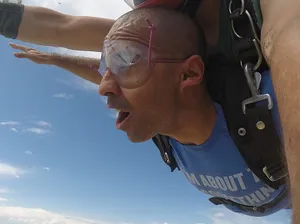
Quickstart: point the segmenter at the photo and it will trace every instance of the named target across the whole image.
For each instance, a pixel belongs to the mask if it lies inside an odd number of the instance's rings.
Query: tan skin
[[[300,78],[299,74],[300,68],[299,62],[300,52],[300,1],[294,0],[285,1],[275,0],[261,0],[262,9],[265,21],[263,25],[262,40],[264,53],[271,68],[273,82],[276,94],[283,127],[284,135],[285,150],[288,166],[292,193],[293,213],[293,224],[299,224],[300,222],[300,171],[300,167],[299,163],[300,153],[299,147],[300,143],[299,139],[300,133],[300,88]]]
[[[40,52],[35,49],[20,45],[15,44],[10,42],[10,46],[14,49],[20,51],[14,53],[14,57],[21,59],[27,59],[37,64],[54,65],[58,67],[62,68],[80,77],[93,83],[98,85],[101,81],[101,77],[97,71],[99,67],[99,63],[100,59],[88,58],[78,58],[70,56],[64,56],[56,54],[52,54]]]
[[[19,40],[36,44],[61,47],[65,47],[71,49],[78,50],[101,51],[103,40],[115,21],[110,19],[101,18],[85,16],[74,16],[60,13],[56,11],[41,7],[25,6],[24,11],[17,38]]]
[[[191,23],[186,23],[186,28],[177,33],[173,27],[168,27],[168,22],[159,23],[160,17],[158,17],[157,11],[147,11],[145,17],[134,23],[135,19],[134,14],[128,19],[118,21],[105,39],[110,41],[121,40],[123,48],[134,49],[135,43],[143,43],[147,40],[145,45],[140,46],[140,50],[145,47],[143,51],[147,56],[149,48],[148,44],[151,34],[147,23],[142,22],[147,18],[155,25],[155,33],[153,37],[152,49],[159,49],[154,52],[154,58],[150,61],[154,64],[149,67],[142,62],[143,71],[136,72],[135,68],[129,71],[131,79],[138,85],[133,88],[129,88],[123,85],[122,81],[118,74],[113,74],[109,68],[103,75],[99,88],[99,94],[108,97],[107,104],[108,108],[113,108],[130,113],[126,121],[119,126],[117,120],[117,128],[126,132],[129,139],[134,142],[142,142],[148,140],[157,133],[163,134],[174,138],[182,143],[201,144],[209,137],[214,126],[216,114],[212,103],[202,81],[204,70],[204,65],[200,56],[194,55],[185,60],[175,61],[167,63],[157,62],[156,59],[163,58],[173,59],[177,58],[172,53],[175,45],[179,49],[187,49],[190,41],[194,39],[196,43],[198,42],[196,37],[197,28]],[[165,20],[174,21],[184,24],[182,21],[166,13]],[[177,40],[170,40],[168,44],[161,45],[165,39],[174,35],[177,34]],[[106,57],[115,55],[116,50],[112,51],[108,49]],[[193,30],[192,34],[188,34]],[[123,43],[128,40],[129,42]]]
[[[110,71],[107,71],[103,77],[99,87],[99,94],[108,97],[108,107],[130,112],[130,116],[127,123],[120,128],[122,130],[126,132],[129,139],[134,142],[142,142],[148,140],[157,133],[164,134],[175,138],[179,141],[185,143],[201,144],[207,139],[211,132],[214,122],[214,109],[210,101],[202,100],[203,104],[199,106],[199,98],[195,98],[195,91],[204,97],[203,88],[198,88],[202,80],[203,69],[204,69],[202,60],[197,56],[193,56],[183,63],[175,64],[168,64],[160,63],[156,65],[149,79],[145,84],[138,88],[132,89],[128,89],[121,87]],[[184,70],[193,70],[195,75],[185,79],[182,72]],[[203,127],[209,127],[203,130],[199,130],[199,124]]]
[[[300,2],[296,0],[281,1],[279,0],[260,0],[262,13],[264,18],[262,33],[262,43],[265,56],[270,64],[271,62],[272,51],[274,46],[278,42],[278,38],[282,33],[285,37],[289,34],[284,31],[289,30],[293,23],[299,23],[300,11]]]

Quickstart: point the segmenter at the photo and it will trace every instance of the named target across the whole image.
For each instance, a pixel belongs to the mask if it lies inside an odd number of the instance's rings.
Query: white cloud
[[[96,221],[88,220],[80,218],[72,217],[44,210],[45,209],[35,208],[14,207],[8,206],[0,206],[0,223],[4,223],[11,222],[15,224],[109,224],[108,222]]]
[[[68,94],[64,93],[57,93],[59,94],[54,94],[53,97],[55,98],[59,98],[68,100],[74,97],[73,96],[73,95]]]
[[[17,133],[21,131],[29,132],[37,134],[46,134],[50,132],[49,129],[50,128],[52,127],[51,123],[45,121],[39,120],[41,121],[33,122],[37,125],[41,127],[42,128],[34,127],[28,127],[30,128],[22,127],[22,126],[17,128],[16,126],[20,126],[21,124],[20,122],[14,121],[6,121],[0,122],[0,125],[4,126],[8,126],[10,131]]]
[[[89,91],[96,92],[97,94],[98,87],[99,86],[95,84],[81,78],[77,77],[74,76],[74,78],[70,80],[67,80],[57,79],[57,82],[72,88],[79,90]]]
[[[114,119],[117,119],[119,114],[115,109],[109,109],[109,116]]]
[[[36,123],[36,124],[42,127],[49,128],[53,127],[52,126],[49,122],[43,121],[39,121],[37,122]]]
[[[46,134],[50,133],[50,131],[46,129],[33,127],[32,128],[28,128],[24,130],[27,132],[28,132],[40,135]]]
[[[19,130],[15,127],[21,125],[21,123],[16,121],[2,121],[4,122],[0,122],[0,126],[5,126],[9,127],[9,129],[13,132],[19,132]]]
[[[83,89],[87,90],[96,91],[98,90],[99,85],[97,85],[86,80],[79,80],[79,84],[81,83]]]
[[[2,121],[4,122],[0,122],[0,125],[5,126],[16,126],[20,125],[20,123],[15,121]]]
[[[7,202],[8,200],[8,199],[0,197],[0,202]]]
[[[44,170],[49,171],[50,171],[50,168],[48,167],[43,167]]]
[[[118,114],[120,114],[116,111],[118,110],[112,109],[108,109],[108,114],[111,118],[116,119],[118,118]],[[107,103],[107,97],[100,96],[101,101],[106,105]]]
[[[23,0],[24,5],[32,5],[45,7],[49,8],[65,13],[74,15],[87,16],[93,16],[106,18],[117,19],[121,15],[131,9],[123,0],[114,0],[104,1],[88,0],[84,1],[78,0],[60,0],[62,1],[52,0]],[[61,4],[58,4],[59,1]]]
[[[11,192],[12,191],[6,188],[0,188],[0,194],[7,194]]]
[[[212,221],[208,223],[215,224],[254,224],[252,223],[259,224],[284,224],[289,223],[290,219],[290,215],[286,212],[282,211],[274,215],[269,216],[265,217],[254,217],[241,214],[237,213],[235,213],[225,208],[214,208],[206,212],[200,212],[201,216],[210,220]]]
[[[10,130],[14,132],[20,132],[15,128],[11,128]]]
[[[27,150],[23,152],[28,155],[32,155],[33,153],[31,151]]]
[[[218,212],[219,213],[215,213],[214,216],[214,217],[218,217],[219,218],[224,217],[224,213]]]
[[[9,164],[4,163],[0,163],[0,178],[1,176],[8,177],[14,177],[19,178],[20,176],[21,175],[26,173],[26,171],[20,168],[13,166]]]
[[[172,223],[166,222],[151,222],[151,224],[170,224]]]

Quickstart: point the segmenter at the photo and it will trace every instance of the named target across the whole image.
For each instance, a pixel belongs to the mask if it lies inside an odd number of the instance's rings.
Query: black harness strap
[[[278,204],[279,203],[285,198],[289,195],[289,194],[288,190],[284,190],[279,196],[270,202],[261,206],[248,206],[240,204],[224,198],[214,197],[209,199],[209,201],[216,205],[224,204],[225,205],[234,206],[239,208],[244,211],[249,212],[256,212],[263,213],[267,211],[268,209],[272,208]]]
[[[281,139],[278,135],[271,112],[267,102],[260,101],[256,103],[250,104],[244,114],[237,106],[241,106],[244,100],[253,97],[249,91],[249,86],[246,81],[244,71],[241,69],[235,73],[242,77],[234,77],[240,81],[237,81],[227,77],[223,82],[231,82],[226,88],[226,95],[233,98],[231,104],[227,98],[221,105],[228,105],[229,107],[224,106],[224,113],[228,123],[229,131],[240,152],[244,158],[247,164],[254,174],[271,187],[276,189],[285,182],[284,177],[288,174],[285,164],[285,158]],[[245,0],[235,1],[227,0],[229,6],[232,1],[231,13],[229,16],[230,21],[234,23],[234,30],[243,38],[238,38],[233,34],[233,40],[239,60],[246,62],[251,62],[257,60],[258,53],[253,54],[256,49],[250,40],[255,38],[252,28],[254,28],[256,33],[260,36],[260,31],[254,7],[254,0]],[[240,17],[240,10],[242,7],[242,2],[244,2],[244,14]],[[259,70],[265,70],[267,67],[265,60]],[[251,27],[251,20],[253,23],[254,27]],[[244,47],[242,43],[247,43]]]
[[[253,45],[252,39],[255,38],[251,29],[249,26],[250,21],[247,15],[249,13],[254,24],[255,31],[260,38],[261,32],[260,25],[257,19],[257,13],[259,13],[255,10],[255,6],[257,0],[226,0],[228,7],[232,1],[231,6],[232,12],[229,16],[230,22],[233,23],[233,27],[235,31],[240,37],[240,38],[233,34],[232,36],[234,43],[233,45],[238,61],[244,61],[253,62],[257,60],[257,51]],[[244,3],[244,7],[246,12],[241,16],[239,10],[242,6],[242,2]],[[267,64],[263,58],[261,69],[266,70]]]
[[[249,122],[249,127],[251,143],[249,144],[250,147],[243,152],[245,153],[244,157],[251,157],[251,153],[249,154],[253,148],[257,149],[257,159],[259,155],[259,160],[254,162],[253,159],[252,171],[257,174],[259,178],[273,188],[276,188],[281,185],[285,183],[285,178],[282,178],[288,173],[285,164],[285,156],[281,139],[277,133],[273,118],[271,112],[268,108],[268,106],[265,102],[261,105],[257,105],[253,108],[248,108],[246,114],[246,118]]]
[[[169,142],[169,137],[157,134],[157,135],[152,138],[153,141],[159,150],[162,158],[165,163],[170,167],[172,173],[176,168],[180,169],[179,168],[174,157],[172,152],[172,148]]]
[[[284,178],[277,180],[288,172],[283,165],[285,160],[282,148],[282,143],[276,129],[272,115],[265,102],[260,102],[255,105],[250,105],[247,107],[246,114],[243,113],[242,106],[243,101],[251,96],[245,76],[243,71],[238,64],[234,65],[217,67],[213,66],[215,62],[223,59],[214,58],[212,65],[208,67],[207,83],[209,92],[213,100],[221,105],[226,119],[229,132],[238,149],[249,167],[254,174],[272,188],[276,189],[284,183]],[[271,170],[272,167],[276,169]]]

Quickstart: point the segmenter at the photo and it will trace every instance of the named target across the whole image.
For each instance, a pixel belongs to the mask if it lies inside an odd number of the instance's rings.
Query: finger
[[[14,55],[15,57],[20,58],[29,58],[29,55],[25,53],[21,52],[15,52]]]
[[[38,64],[42,63],[42,60],[35,55],[21,52],[18,52],[14,53],[14,56],[17,58],[21,59],[25,59],[29,60]]]
[[[25,52],[26,51],[30,50],[30,48],[20,45],[12,43],[9,43],[10,46],[14,49],[20,50]]]

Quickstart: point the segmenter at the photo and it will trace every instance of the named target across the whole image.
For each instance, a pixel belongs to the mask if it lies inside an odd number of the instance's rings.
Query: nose
[[[112,71],[107,70],[103,76],[99,86],[98,92],[101,96],[116,95],[121,95],[121,89],[118,83],[111,72]]]

